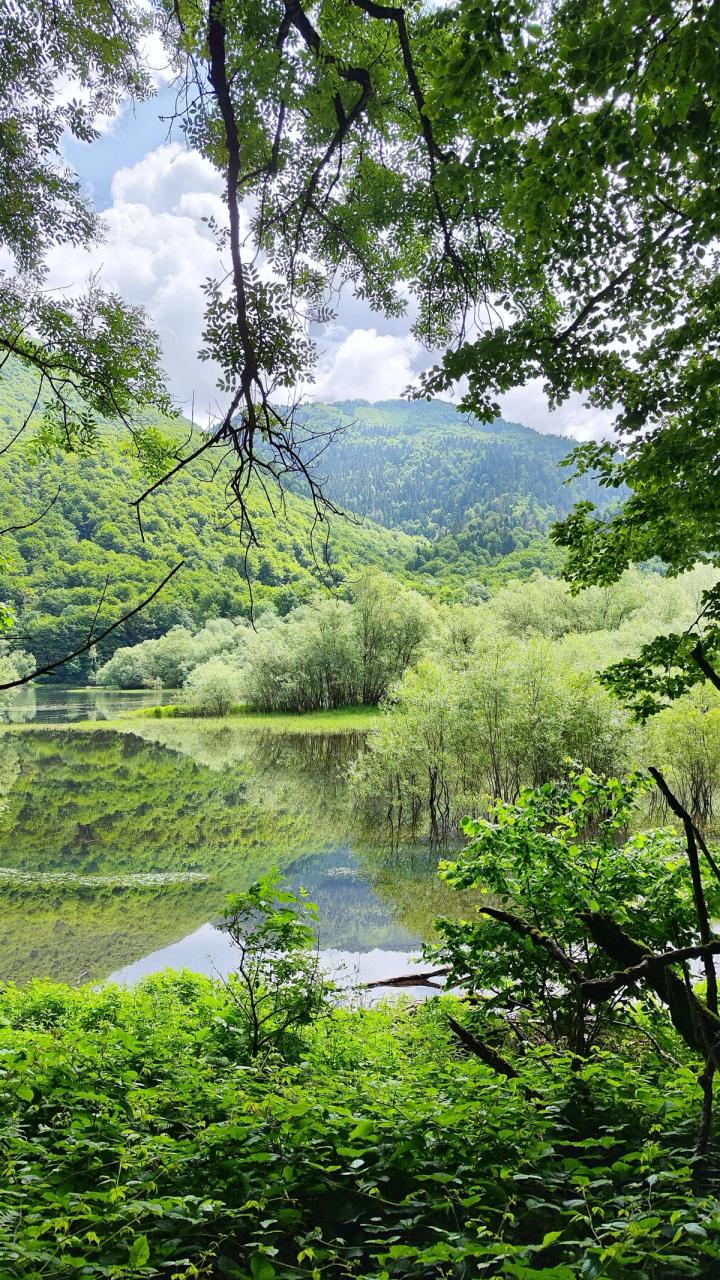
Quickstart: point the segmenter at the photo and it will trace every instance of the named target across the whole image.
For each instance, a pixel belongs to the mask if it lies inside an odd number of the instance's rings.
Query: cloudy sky
[[[202,282],[219,271],[215,246],[202,219],[214,214],[223,221],[222,184],[214,168],[197,153],[186,149],[180,131],[170,132],[167,120],[173,109],[173,93],[161,84],[158,97],[137,107],[126,106],[114,120],[107,122],[101,139],[89,145],[70,140],[64,149],[69,163],[77,170],[97,209],[103,212],[106,228],[105,241],[88,252],[62,248],[50,257],[50,284],[65,290],[81,286],[91,271],[99,273],[102,284],[145,308],[162,340],[165,366],[174,398],[183,411],[205,420],[222,406],[215,385],[216,370],[197,360],[203,313]],[[332,400],[354,398],[377,400],[397,397],[432,360],[410,332],[408,318],[388,320],[348,293],[342,297],[335,322],[320,336],[317,381],[308,389],[308,399]],[[609,415],[585,409],[577,398],[551,414],[540,388],[529,384],[503,397],[503,416],[539,429],[582,438],[598,437],[608,432]]]

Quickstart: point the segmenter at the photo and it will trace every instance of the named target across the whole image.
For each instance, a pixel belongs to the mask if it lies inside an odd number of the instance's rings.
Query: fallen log
[[[686,1043],[705,1057],[710,1056],[715,1066],[720,1068],[720,1018],[707,1007],[667,965],[660,964],[662,957],[655,956],[651,950],[631,937],[610,917],[602,913],[586,912],[581,917],[587,925],[596,944],[613,960],[622,966],[624,972],[613,977],[625,978],[632,969],[642,968],[643,983],[653,991],[667,1007],[673,1024]]]
[[[429,986],[440,990],[444,989],[442,984],[431,981],[437,977],[443,977],[449,974],[450,968],[446,967],[440,969],[396,976],[372,981],[362,984],[362,989],[371,989],[383,987],[393,987],[402,988],[418,986]]]

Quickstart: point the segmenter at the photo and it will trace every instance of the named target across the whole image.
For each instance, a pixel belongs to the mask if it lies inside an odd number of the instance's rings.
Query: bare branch
[[[652,765],[648,770],[672,812],[678,817],[683,824],[687,835],[688,831],[697,842],[717,880],[720,882],[720,868],[712,855],[702,834],[697,827],[691,816],[671,790],[661,772]]]
[[[424,985],[442,989],[442,984],[434,983],[433,978],[447,976],[451,971],[449,967],[445,967],[436,970],[419,972],[415,974],[410,973],[389,978],[375,980],[362,984],[363,989],[371,989],[389,987],[404,988]]]
[[[453,1033],[463,1046],[496,1072],[511,1080],[519,1077],[519,1073],[511,1063],[465,1028],[452,1017],[448,1017],[448,1023]]]
[[[605,1000],[618,991],[642,981],[650,974],[669,965],[680,963],[690,959],[696,959],[720,954],[720,940],[714,940],[709,943],[689,946],[657,954],[649,954],[642,960],[624,970],[618,971],[604,978],[584,980],[581,984],[582,993],[594,1002]]]

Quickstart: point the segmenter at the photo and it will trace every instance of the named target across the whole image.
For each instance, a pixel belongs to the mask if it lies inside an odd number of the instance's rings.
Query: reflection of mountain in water
[[[222,914],[226,893],[243,888],[276,866],[296,885],[303,884],[320,908],[321,946],[347,950],[406,949],[428,932],[433,916],[446,909],[437,896],[448,893],[434,878],[437,856],[427,849],[384,849],[384,833],[358,840],[347,780],[348,765],[363,743],[356,735],[285,735],[251,732],[228,723],[140,721],[126,732],[45,730],[14,733],[0,738],[0,865],[30,873],[0,886],[3,931],[0,940],[0,979],[49,975],[70,980],[102,976],[187,935]],[[201,882],[143,885],[128,880],[136,874],[203,873]]]
[[[408,931],[395,917],[391,906],[377,894],[364,876],[361,866],[349,847],[340,846],[330,854],[309,855],[296,861],[287,871],[287,882],[294,888],[304,887],[319,909],[319,943],[323,949],[334,948],[352,951],[366,951],[375,947],[391,950],[409,949],[419,944],[421,937]]]

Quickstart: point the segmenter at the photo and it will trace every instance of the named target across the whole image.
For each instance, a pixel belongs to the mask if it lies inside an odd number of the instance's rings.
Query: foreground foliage
[[[244,1280],[483,1276],[530,1280],[674,1280],[678,1275],[712,1280],[720,1260],[720,1207],[712,1100],[718,1041],[717,992],[711,957],[720,949],[708,922],[718,913],[717,864],[687,814],[684,842],[670,831],[625,838],[641,779],[609,779],[573,769],[563,784],[547,784],[467,828],[472,844],[444,874],[457,889],[484,890],[468,920],[440,922],[439,956],[469,999],[440,996],[420,1007],[335,1008],[314,954],[306,895],[280,889],[277,874],[230,898],[224,924],[237,948],[237,971],[220,983],[186,973],[157,975],[133,992],[113,987],[78,990],[44,982],[0,993],[0,1147],[5,1175],[0,1193],[0,1261],[11,1280],[34,1277],[203,1276]],[[703,958],[707,985],[699,984],[687,961]]]
[[[720,1205],[713,1194],[691,1189],[695,1075],[690,1066],[645,1057],[600,1053],[576,1072],[563,1055],[529,1050],[515,1081],[506,1081],[456,1047],[448,1034],[446,1013],[463,1017],[453,1001],[422,1008],[339,1011],[308,1032],[298,1060],[249,1063],[246,1034],[226,988],[188,974],[159,976],[132,993],[110,987],[94,992],[38,983],[23,993],[8,987],[0,1000],[3,1183],[0,1252],[3,1274],[16,1280],[37,1276],[209,1276],[270,1280],[274,1277],[502,1276],[525,1280],[575,1280],[579,1276],[640,1280],[714,1276],[720,1255]]]
[[[614,978],[620,962],[616,947],[631,943],[643,956],[702,946],[707,915],[714,919],[720,909],[718,885],[713,879],[705,889],[705,913],[700,924],[683,838],[672,830],[641,831],[627,839],[627,829],[650,780],[636,775],[623,779],[606,779],[580,769],[568,771],[563,779],[523,793],[517,804],[498,803],[489,818],[463,824],[470,843],[457,861],[443,864],[443,875],[455,888],[480,891],[475,922],[438,921],[441,940],[437,954],[451,966],[452,978],[481,993],[475,1017],[487,1026],[509,1017],[519,1039],[545,1040],[585,1057],[595,1043],[608,1043],[610,1027],[658,1022],[652,993],[669,1004],[675,1021],[684,1011],[667,986],[669,970]],[[660,976],[659,991],[652,983]]]

